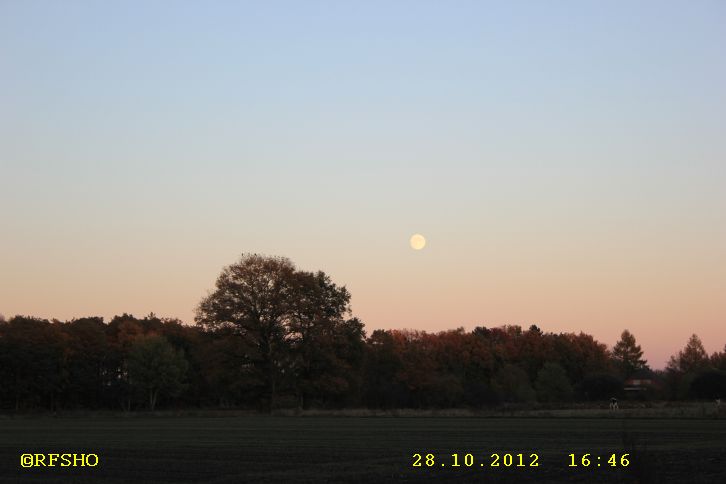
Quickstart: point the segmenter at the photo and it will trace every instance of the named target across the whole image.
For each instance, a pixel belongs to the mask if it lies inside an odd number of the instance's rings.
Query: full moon
[[[415,250],[420,250],[424,248],[426,244],[426,239],[420,234],[414,234],[410,239],[410,246]]]

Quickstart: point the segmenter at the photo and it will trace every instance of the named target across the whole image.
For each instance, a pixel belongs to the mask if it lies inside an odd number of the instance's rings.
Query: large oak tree
[[[207,330],[226,328],[243,339],[245,350],[241,365],[248,370],[250,382],[259,382],[262,389],[261,394],[270,409],[275,407],[281,387],[295,392],[303,406],[311,395],[343,393],[348,390],[349,383],[341,372],[346,369],[346,355],[351,356],[351,342],[363,343],[362,323],[355,319],[346,319],[350,312],[350,295],[345,287],[336,286],[324,272],[313,273],[297,270],[288,258],[246,254],[235,263],[224,268],[217,280],[215,290],[202,300],[198,308],[196,322]]]

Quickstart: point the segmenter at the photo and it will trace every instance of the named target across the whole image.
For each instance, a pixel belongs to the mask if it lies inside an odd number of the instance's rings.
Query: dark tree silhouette
[[[525,371],[513,364],[505,364],[497,373],[492,381],[492,385],[501,400],[507,402],[527,402],[536,400],[536,394],[530,383],[529,379]]]
[[[53,323],[37,318],[17,316],[0,326],[0,372],[2,372],[2,393],[12,401],[13,407],[18,411],[24,402],[29,406],[46,406],[52,410],[56,409],[59,402],[59,395],[62,390],[64,381],[63,366],[63,351],[64,339],[60,330],[60,323]]]
[[[582,399],[589,400],[604,401],[609,399],[622,393],[623,385],[623,380],[609,373],[594,373],[586,376],[577,386]]]
[[[352,355],[348,348],[340,348],[341,344],[362,344],[363,338],[362,324],[357,320],[348,320],[350,295],[345,287],[337,287],[324,272],[313,273],[298,271],[288,258],[244,254],[238,262],[224,268],[216,283],[216,289],[200,303],[197,313],[197,324],[208,330],[229,328],[244,340],[246,351],[240,364],[246,365],[265,386],[263,393],[269,409],[275,408],[279,391],[292,386],[301,404],[306,404],[310,396],[341,395],[347,391],[349,383],[341,372],[346,373],[344,354]]]
[[[100,317],[75,319],[62,326],[66,337],[65,356],[65,373],[67,377],[65,392],[64,404],[71,407],[96,408],[102,404],[104,388],[114,383],[112,377],[107,370],[109,347],[106,331],[107,326]]]
[[[707,369],[698,373],[691,382],[689,392],[692,397],[699,399],[713,399],[726,397],[726,372],[715,369]]]
[[[408,390],[400,380],[399,376],[403,366],[402,355],[400,349],[401,343],[394,332],[379,329],[374,331],[368,339],[366,346],[366,356],[364,368],[364,403],[371,407],[390,408],[406,406],[408,402]]]
[[[542,402],[566,402],[572,400],[573,396],[573,389],[565,371],[558,363],[547,362],[538,373],[537,379],[535,385],[538,400]]]
[[[647,361],[642,359],[643,353],[640,345],[637,345],[634,335],[626,329],[622,333],[620,339],[613,348],[612,353],[612,357],[621,372],[623,377],[627,377],[637,370],[643,369],[647,367]]]
[[[130,387],[146,397],[150,410],[154,410],[160,396],[176,396],[185,388],[184,381],[188,367],[188,363],[182,351],[176,349],[162,336],[149,336],[136,339],[130,350],[128,358],[128,370]]]
[[[667,366],[668,370],[674,371],[680,373],[688,373],[698,371],[706,368],[709,363],[709,359],[704,347],[699,337],[695,334],[693,334],[684,348],[678,354],[671,357]]]
[[[711,355],[710,360],[710,364],[715,368],[721,370],[726,371],[726,346],[725,344],[723,351],[719,352],[715,352]]]
[[[229,327],[245,341],[247,349],[244,359],[240,364],[250,365],[257,373],[258,380],[264,383],[269,409],[274,407],[285,358],[286,337],[286,326],[295,307],[293,284],[295,268],[290,260],[282,257],[267,257],[255,254],[242,256],[238,262],[224,268],[216,282],[216,289],[199,304],[196,322],[207,329]]]
[[[301,407],[308,408],[311,399],[322,401],[343,396],[349,390],[350,382],[347,377],[354,371],[345,355],[348,345],[358,346],[358,357],[362,351],[364,333],[362,324],[357,320],[346,321],[346,316],[350,314],[350,295],[346,288],[336,286],[324,272],[313,273],[299,271],[294,274],[290,317],[285,329],[290,359],[289,366],[292,384],[299,399]]]
[[[573,399],[603,401],[623,393],[624,376],[646,364],[632,334],[625,330],[612,351],[586,333],[549,333],[532,324],[526,331],[520,326],[477,327],[470,333],[461,328],[434,333],[412,330],[376,330],[366,339],[363,323],[350,314],[350,294],[324,273],[300,271],[286,258],[244,254],[238,262],[223,269],[213,291],[199,304],[196,326],[150,314],[142,319],[125,313],[106,323],[99,317],[86,317],[65,322],[20,316],[0,321],[0,411],[77,408],[108,409],[171,406],[264,408],[333,407],[433,408],[494,405],[499,402],[566,401]],[[674,398],[723,398],[726,350],[707,356],[699,337],[693,335],[686,346],[672,357],[667,370],[651,373],[658,395]]]

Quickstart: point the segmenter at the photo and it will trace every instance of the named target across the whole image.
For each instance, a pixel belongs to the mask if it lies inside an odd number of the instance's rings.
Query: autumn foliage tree
[[[238,364],[249,369],[253,377],[249,381],[259,381],[263,387],[260,394],[268,409],[276,408],[278,393],[293,390],[302,406],[306,405],[311,397],[340,396],[348,391],[353,368],[345,369],[349,361],[362,358],[351,346],[362,346],[364,328],[357,319],[348,319],[350,295],[345,287],[336,286],[324,272],[313,273],[297,270],[291,261],[285,258],[249,254],[242,256],[238,262],[224,268],[217,280],[215,290],[200,303],[197,313],[197,323],[206,330],[229,329],[244,342],[244,353]]]
[[[229,328],[245,342],[246,350],[240,365],[247,365],[255,374],[264,387],[262,394],[266,399],[270,408],[274,407],[277,390],[285,363],[286,326],[295,308],[293,281],[295,267],[287,258],[246,255],[236,263],[225,267],[216,282],[216,289],[199,304],[196,323],[209,330]]]
[[[87,409],[139,410],[174,407],[273,408],[347,407],[412,408],[480,407],[511,403],[518,405],[567,405],[571,400],[601,402],[613,396],[624,396],[625,377],[646,365],[642,349],[627,329],[611,350],[585,332],[547,332],[534,325],[478,326],[469,331],[459,328],[435,332],[402,329],[376,330],[367,338],[362,321],[352,316],[349,291],[321,271],[311,272],[298,269],[286,258],[244,254],[237,262],[223,269],[212,291],[199,304],[195,326],[151,314],[141,319],[125,312],[106,322],[100,317],[85,317],[64,322],[23,316],[0,319],[0,411]],[[726,397],[726,349],[708,356],[700,339],[694,334],[683,349],[672,357],[666,371],[652,373],[660,394],[673,399]]]

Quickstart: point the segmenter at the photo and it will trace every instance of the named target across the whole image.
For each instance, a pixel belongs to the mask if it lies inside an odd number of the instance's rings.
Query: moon
[[[420,250],[424,248],[426,244],[426,240],[423,235],[419,234],[415,234],[411,236],[410,241],[410,245],[412,249],[416,250]]]

